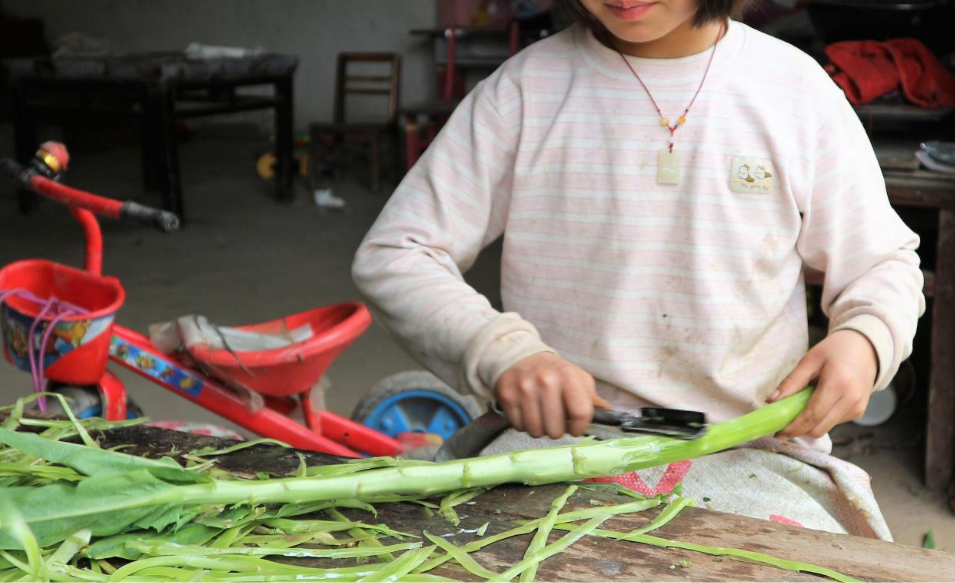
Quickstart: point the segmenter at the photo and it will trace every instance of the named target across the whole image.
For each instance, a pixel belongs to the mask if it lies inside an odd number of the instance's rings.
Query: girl
[[[514,427],[533,436],[581,435],[591,419],[595,394],[624,409],[648,405],[701,410],[714,422],[735,417],[815,383],[818,388],[805,411],[781,434],[827,454],[831,447],[826,433],[836,424],[862,416],[871,391],[885,388],[908,353],[924,303],[916,237],[889,206],[880,168],[858,118],[839,89],[810,57],[782,42],[729,19],[747,0],[562,0],[578,24],[517,54],[470,94],[395,193],[357,252],[353,271],[356,282],[385,325],[418,360],[451,385],[500,401]],[[501,314],[461,278],[482,248],[503,235]],[[804,267],[825,273],[822,304],[830,320],[829,336],[808,352]]]

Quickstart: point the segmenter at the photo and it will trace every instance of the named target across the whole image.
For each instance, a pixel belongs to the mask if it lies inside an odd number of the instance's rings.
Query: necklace
[[[717,46],[722,37],[726,27],[724,22],[721,27],[715,43],[714,44],[709,59],[699,86],[683,113],[672,125],[656,101],[648,87],[638,74],[622,52],[618,52],[625,63],[647,94],[658,113],[660,125],[668,129],[670,135],[667,149],[661,150],[658,154],[657,183],[665,185],[674,185],[679,184],[681,160],[680,152],[674,152],[674,137],[676,130],[686,123],[687,116],[700,93],[702,89],[715,56]]]

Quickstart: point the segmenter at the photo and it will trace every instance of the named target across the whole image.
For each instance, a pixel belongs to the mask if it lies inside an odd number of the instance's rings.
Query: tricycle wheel
[[[437,434],[445,440],[482,413],[482,409],[476,398],[460,394],[429,372],[423,371],[407,371],[390,376],[378,383],[357,405],[352,415],[352,419],[392,437],[397,437],[399,433],[414,432]]]

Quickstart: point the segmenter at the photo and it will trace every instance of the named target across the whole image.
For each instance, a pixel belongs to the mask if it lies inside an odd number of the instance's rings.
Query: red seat
[[[279,334],[306,326],[311,327],[312,335],[308,339],[285,347],[268,350],[239,352],[222,349],[211,349],[203,344],[190,347],[190,355],[202,364],[210,374],[268,396],[281,397],[304,393],[314,387],[330,365],[347,347],[367,329],[372,319],[368,310],[362,303],[350,302],[322,307],[265,323],[234,327],[238,330],[262,334]]]

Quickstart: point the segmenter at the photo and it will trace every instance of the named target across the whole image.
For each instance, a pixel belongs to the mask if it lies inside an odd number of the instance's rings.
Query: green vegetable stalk
[[[280,503],[348,498],[371,501],[397,495],[424,497],[467,488],[495,486],[503,483],[548,484],[617,474],[711,454],[778,432],[787,426],[805,407],[812,392],[805,391],[738,418],[712,426],[706,435],[692,442],[656,436],[641,436],[544,449],[513,452],[491,456],[446,462],[438,464],[423,462],[373,470],[345,476],[320,479],[287,479],[258,482],[222,482],[211,485],[186,486],[189,502],[200,504],[224,504],[246,501],[257,503]]]
[[[712,426],[706,435],[692,442],[653,436],[632,437],[440,463],[393,461],[355,472],[259,481],[214,481],[201,474],[181,468],[173,460],[146,460],[125,454],[54,441],[0,428],[0,442],[36,457],[62,464],[88,477],[77,483],[59,481],[37,488],[9,488],[3,494],[22,516],[43,548],[61,542],[79,530],[90,529],[95,537],[111,535],[134,528],[158,530],[174,524],[184,525],[198,515],[200,505],[295,503],[339,500],[386,501],[407,497],[422,498],[467,488],[490,487],[505,483],[547,484],[622,473],[714,453],[783,430],[804,408],[812,392],[807,390],[733,420]],[[6,532],[0,532],[0,549],[23,549],[21,543]],[[366,459],[355,463],[370,465]]]

